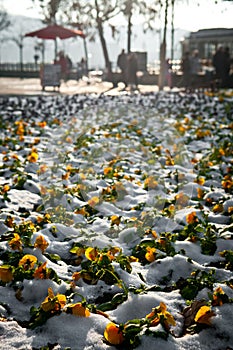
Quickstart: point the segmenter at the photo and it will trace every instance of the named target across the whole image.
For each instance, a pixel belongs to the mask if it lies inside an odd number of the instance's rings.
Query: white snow
[[[175,319],[177,325],[171,326],[167,340],[144,333],[140,334],[139,350],[157,349],[170,350],[222,350],[233,348],[233,308],[231,299],[222,305],[212,306],[215,315],[211,319],[211,325],[193,334],[184,330],[184,310],[188,304],[177,285],[197,272],[209,274],[214,271],[212,289],[203,284],[192,300],[203,300],[210,304],[210,296],[217,287],[221,287],[229,298],[233,298],[233,264],[227,268],[225,258],[218,253],[225,251],[233,252],[232,229],[232,153],[215,158],[211,167],[213,146],[216,150],[228,142],[228,149],[232,149],[232,122],[225,112],[227,107],[232,109],[232,97],[225,96],[221,104],[218,98],[201,93],[189,95],[174,92],[139,95],[101,96],[97,95],[17,98],[1,98],[0,191],[0,265],[7,265],[6,254],[13,251],[8,242],[13,238],[14,228],[7,225],[7,218],[11,217],[17,225],[31,221],[36,228],[30,237],[31,246],[24,247],[20,255],[31,254],[57,274],[59,281],[30,278],[8,283],[0,282],[0,349],[9,350],[19,349],[24,350],[40,349],[51,344],[51,349],[94,350],[112,350],[116,347],[104,342],[104,330],[110,320],[118,324],[135,319],[142,319],[162,302],[167,306],[167,310]],[[79,258],[69,251],[76,244],[100,248],[120,247],[126,256],[132,256],[134,248],[142,243],[157,242],[166,232],[177,238],[171,244],[174,254],[164,251],[162,244],[156,250],[158,257],[152,262],[131,262],[131,273],[122,269],[117,261],[111,264],[128,291],[126,299],[107,313],[110,319],[91,312],[90,317],[80,317],[63,312],[50,318],[43,324],[34,329],[24,326],[30,318],[30,307],[39,308],[48,294],[48,288],[52,288],[54,294],[71,294],[72,303],[80,302],[80,294],[91,304],[99,305],[112,299],[115,294],[124,292],[120,284],[107,284],[101,280],[89,285],[80,279],[71,287],[73,273],[82,269],[75,261]],[[199,242],[178,235],[188,228],[187,215],[195,212],[202,228],[196,232]],[[204,254],[202,244],[208,228],[216,237],[216,248],[209,254]],[[50,244],[44,252],[32,246],[40,235]],[[40,158],[34,164],[26,159],[34,147]],[[16,122],[24,122],[24,139],[19,138]],[[37,227],[37,219],[50,213],[50,221]],[[200,139],[196,136],[198,130],[209,130],[210,134]],[[3,186],[9,184],[10,188],[7,194],[8,200],[4,197]],[[88,202],[97,196],[100,200],[92,205],[92,213]],[[229,188],[224,188],[225,176],[229,176]],[[217,119],[211,119],[212,111],[218,109]],[[147,233],[148,229],[155,230],[157,238]],[[112,215],[120,219],[117,224],[112,222]],[[198,183],[198,176],[206,179],[203,184]],[[150,330],[165,331],[159,325]],[[185,128],[185,132],[179,131],[178,122]],[[154,179],[147,186],[145,181],[150,177]],[[195,233],[194,225],[187,234]],[[81,210],[89,210],[89,214],[85,216]],[[222,124],[226,127],[228,132],[222,132]],[[204,196],[198,198],[200,189]],[[45,120],[46,126],[39,126]],[[19,182],[23,176],[26,181]],[[18,155],[17,161],[12,155]],[[214,205],[220,206],[214,211]],[[141,288],[141,293],[135,291]]]

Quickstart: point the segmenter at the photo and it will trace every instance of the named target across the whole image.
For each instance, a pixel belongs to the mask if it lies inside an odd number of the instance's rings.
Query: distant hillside
[[[25,17],[23,16],[11,16],[12,26],[7,30],[0,33],[0,43],[1,47],[0,54],[0,62],[19,63],[19,49],[17,45],[14,41],[5,41],[6,38],[16,38],[19,40],[21,36],[28,32],[42,28],[44,26],[39,19]],[[148,63],[154,63],[154,61],[158,59],[159,41],[159,33],[151,32],[143,33],[142,28],[139,24],[133,27],[132,44],[132,51],[147,51]],[[123,26],[119,28],[119,33],[115,39],[112,38],[110,28],[105,28],[110,59],[114,66],[116,63],[117,56],[122,48],[126,48],[127,38],[127,29]],[[84,58],[84,49],[83,40],[79,37],[58,41],[58,50],[64,49],[69,55],[75,64],[80,61],[83,56]],[[97,36],[96,42],[87,42],[88,53],[89,57],[89,64],[90,68],[103,68],[104,62],[101,46]],[[23,59],[25,63],[34,62],[35,46],[39,39],[27,37],[23,39]],[[188,32],[181,29],[175,29],[175,58],[180,58],[181,53],[180,48],[180,40],[185,36],[187,36]],[[45,58],[46,62],[52,62],[54,55],[54,42],[51,40],[45,40]],[[168,51],[167,55],[169,58],[170,50],[170,34],[168,30]]]

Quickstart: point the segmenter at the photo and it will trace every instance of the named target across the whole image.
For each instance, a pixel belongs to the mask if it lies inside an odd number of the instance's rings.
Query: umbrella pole
[[[46,63],[45,62],[45,43],[43,39],[42,44],[42,64]]]
[[[86,38],[85,37],[83,38],[84,42],[84,47],[86,62],[86,66],[87,76],[89,71],[88,60],[88,54],[87,49]]]
[[[57,56],[57,40],[55,37],[54,41],[55,47],[55,55],[54,60],[56,60]]]

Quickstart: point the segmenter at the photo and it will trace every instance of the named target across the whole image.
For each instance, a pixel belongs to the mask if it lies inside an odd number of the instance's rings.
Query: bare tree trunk
[[[112,71],[111,66],[111,62],[110,62],[108,53],[106,41],[104,36],[103,31],[102,21],[100,20],[98,20],[98,31],[101,43],[104,56],[105,62],[105,66],[107,70],[107,74],[110,75],[111,75]]]
[[[132,26],[132,21],[131,23],[132,15],[132,4],[131,0],[130,0],[129,7],[128,21],[128,25],[127,42],[127,50],[129,54],[131,51],[131,42]]]
[[[174,58],[174,10],[175,0],[173,0],[171,1],[172,9],[171,24],[171,60],[175,59]]]
[[[162,90],[164,86],[165,76],[166,57],[166,38],[167,32],[168,12],[169,0],[166,0],[165,7],[165,18],[163,36],[163,40],[160,49],[160,69],[158,85],[159,86],[159,90]]]
[[[109,79],[111,79],[112,73],[112,71],[111,62],[110,62],[108,53],[106,41],[104,36],[104,32],[102,20],[99,16],[99,9],[98,2],[99,1],[95,0],[95,5],[97,13],[97,27],[99,35],[105,61],[105,67],[107,71],[107,75]]]

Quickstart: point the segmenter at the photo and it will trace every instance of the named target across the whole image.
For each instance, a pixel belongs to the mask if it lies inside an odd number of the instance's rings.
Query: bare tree
[[[2,8],[0,8],[0,31],[4,31],[3,30],[8,28],[9,27],[11,23],[7,12]]]
[[[18,47],[19,49],[19,54],[20,70],[22,74],[23,71],[23,46],[24,46],[23,42],[24,38],[25,38],[23,34],[18,34],[20,35],[16,36],[9,37],[9,40],[14,42]]]
[[[98,34],[100,41],[102,49],[105,62],[105,66],[107,73],[108,77],[111,77],[112,71],[111,64],[108,51],[107,43],[105,37],[105,26],[106,24],[110,25],[110,20],[115,17],[120,13],[119,4],[119,0],[115,0],[111,1],[107,0],[93,0],[89,1],[85,0],[76,1],[78,0],[71,1],[67,1],[66,9],[64,12],[68,19],[68,22],[82,29],[89,38],[89,40],[95,40],[96,33]],[[113,31],[114,33],[114,29],[112,26]]]
[[[11,24],[8,14],[4,9],[3,7],[0,7],[0,32],[3,31],[8,28]],[[1,53],[1,48],[2,44],[3,44],[9,40],[7,37],[1,37],[0,42],[0,55]],[[0,58],[1,60],[1,55]]]
[[[124,16],[126,17],[127,21],[127,51],[129,52],[131,51],[131,47],[132,29],[133,25],[132,21],[134,15],[138,15],[142,17],[143,23],[143,30],[145,31],[148,29],[153,29],[154,23],[156,16],[158,13],[158,5],[160,4],[160,0],[145,1],[143,0],[123,0],[121,6],[121,10]]]
[[[37,6],[39,11],[43,17],[43,23],[50,24],[52,24],[57,23],[58,19],[59,11],[61,8],[63,2],[64,4],[64,0],[31,0],[33,4]]]

